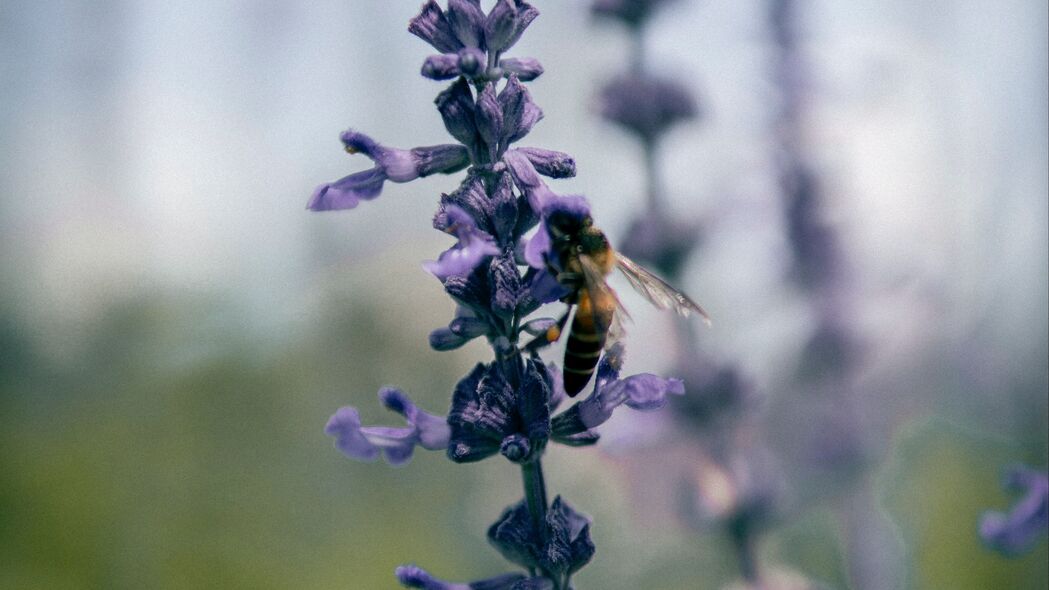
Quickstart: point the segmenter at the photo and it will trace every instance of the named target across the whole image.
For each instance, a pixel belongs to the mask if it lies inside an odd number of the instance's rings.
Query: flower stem
[[[538,531],[543,531],[545,526],[547,505],[548,507],[546,489],[540,459],[535,460],[521,465],[526,502],[532,521],[533,527]]]
[[[522,476],[526,503],[532,522],[533,529],[541,536],[545,538],[546,530],[546,512],[548,506],[546,488],[540,458],[533,461],[521,464]],[[554,583],[554,590],[562,590],[561,580],[544,571],[545,575]],[[541,541],[545,544],[546,538]]]
[[[659,160],[659,149],[658,140],[651,139],[643,141],[644,166],[646,181],[646,196],[650,210],[657,216],[665,215],[662,180],[660,175]]]
[[[741,577],[750,585],[757,586],[760,581],[757,564],[756,555],[756,546],[754,535],[744,527],[733,527],[731,534],[733,544],[737,558]]]

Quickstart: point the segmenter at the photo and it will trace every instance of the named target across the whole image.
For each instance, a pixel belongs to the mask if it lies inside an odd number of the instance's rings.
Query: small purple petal
[[[386,177],[385,172],[378,167],[352,174],[337,181],[321,185],[315,190],[308,203],[307,208],[314,211],[342,210],[355,208],[361,200],[371,200],[380,194]]]
[[[427,78],[435,80],[445,80],[454,78],[460,75],[460,62],[458,54],[440,54],[430,56],[425,59],[420,71],[421,75]]]
[[[474,102],[469,83],[465,79],[461,78],[436,96],[435,103],[449,134],[464,145],[472,146],[476,143],[477,131],[474,119]]]
[[[443,53],[452,53],[458,51],[462,46],[461,42],[455,37],[443,11],[435,0],[428,0],[423,6],[420,13],[409,22],[408,31],[432,45],[436,49]]]
[[[489,13],[485,22],[485,40],[490,51],[502,51],[508,48],[507,43],[516,32],[518,25],[518,9],[516,0],[498,0]]]
[[[477,128],[482,138],[489,147],[489,159],[494,159],[500,143],[504,123],[502,110],[494,90],[494,84],[488,84],[480,93],[476,102],[475,120]]]
[[[543,184],[533,163],[526,153],[519,149],[513,149],[507,151],[503,156],[503,160],[506,164],[517,187],[522,191],[533,189]]]
[[[378,457],[379,449],[367,439],[361,431],[361,425],[359,413],[354,407],[346,406],[337,410],[329,420],[325,428],[325,433],[336,438],[336,447],[343,453],[352,458],[364,461],[373,461]]]
[[[480,48],[483,42],[485,16],[480,7],[479,0],[448,0],[448,7],[447,18],[455,35],[461,43],[467,47]]]
[[[351,129],[347,129],[340,134],[340,139],[344,145],[347,152],[353,154],[358,153],[362,153],[374,160],[378,159],[383,147],[369,136]]]
[[[503,69],[506,76],[516,75],[518,79],[524,82],[532,81],[541,75],[545,71],[539,61],[533,58],[509,58],[500,60],[499,65],[502,70]]]
[[[459,335],[455,333],[448,327],[436,329],[429,334],[429,344],[434,350],[441,351],[448,351],[458,349],[467,343],[470,339]]]
[[[460,239],[459,243],[442,253],[436,261],[428,261],[423,264],[425,269],[443,282],[452,276],[464,276],[472,272],[486,258],[500,253],[500,249],[495,243],[491,236],[479,231],[473,225],[474,231],[464,230],[456,232]]]
[[[659,409],[667,405],[667,394],[681,395],[685,393],[683,382],[679,379],[673,378],[665,378],[649,373],[644,373],[631,376],[616,383],[615,387],[622,387],[625,398],[624,404],[633,409],[645,411]],[[618,393],[613,392],[608,394],[611,398]]]
[[[533,102],[527,89],[523,86],[515,75],[511,75],[506,85],[499,95],[499,101],[502,106],[504,121],[504,145],[508,145],[524,137],[543,116],[541,109]]]
[[[576,176],[576,166],[573,158],[566,153],[538,148],[518,148],[517,151],[524,155],[530,162],[537,173],[553,178],[567,178]]]
[[[412,148],[409,152],[414,175],[408,179],[410,173],[405,175],[406,180],[413,180],[418,177],[425,177],[435,173],[442,173],[449,174],[465,168],[470,162],[468,149],[464,146],[453,144],[442,144],[440,145]],[[388,174],[393,181],[400,182],[388,169]]]
[[[557,280],[555,276],[547,270],[544,269],[537,272],[533,277],[529,287],[529,291],[532,297],[537,301],[541,303],[550,303],[560,300],[569,294],[569,290]]]
[[[540,226],[536,233],[528,242],[525,248],[524,259],[532,267],[545,272],[547,264],[547,257],[550,252],[552,245],[550,236],[544,224]],[[542,297],[536,294],[536,289],[533,288],[533,295],[538,300],[543,301]],[[548,297],[550,293],[547,290],[544,294]],[[550,276],[556,284],[556,278]]]

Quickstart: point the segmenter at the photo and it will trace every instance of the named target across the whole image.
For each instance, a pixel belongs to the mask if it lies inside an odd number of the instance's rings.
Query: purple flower
[[[617,77],[606,84],[599,93],[598,108],[601,116],[636,134],[646,141],[652,142],[674,125],[697,116],[698,110],[697,103],[690,90],[675,80],[642,73],[631,73]]]
[[[488,530],[489,541],[509,560],[528,569],[538,568],[559,577],[570,576],[588,562],[594,554],[594,546],[589,534],[590,518],[577,512],[558,496],[554,500],[546,514],[541,530],[537,530],[529,514],[526,503],[522,501],[506,509],[498,520]]]
[[[408,150],[392,148],[381,145],[368,136],[353,130],[347,130],[340,136],[348,153],[363,153],[376,163],[374,168],[353,174],[334,182],[321,185],[314,192],[307,206],[309,210],[322,211],[355,208],[361,200],[371,200],[379,195],[386,180],[403,183],[436,173],[453,173],[466,167],[469,163],[469,152],[464,146],[451,144],[415,148]]]
[[[552,395],[550,383],[546,374],[546,367],[532,360],[527,360],[517,388],[513,386],[498,362],[487,365],[480,364],[456,386],[448,419],[451,435],[448,450],[449,457],[455,462],[471,462],[481,460],[500,452],[514,462],[523,462],[540,455],[550,434],[549,405]]]
[[[350,458],[366,461],[374,461],[382,451],[390,465],[400,465],[409,461],[416,445],[429,450],[447,449],[451,430],[444,419],[421,410],[400,390],[387,387],[379,391],[379,399],[387,409],[402,415],[409,425],[405,427],[382,427],[376,426],[362,427],[358,410],[348,406],[340,408],[330,419],[325,428],[325,433],[336,438],[336,447]]]
[[[628,26],[636,27],[644,24],[654,11],[663,5],[667,4],[670,0],[594,0],[591,6],[591,10],[594,15],[602,17],[608,17],[618,19]]]
[[[519,573],[510,573],[468,583],[453,583],[435,578],[429,573],[416,565],[406,565],[396,568],[395,575],[400,583],[406,587],[426,590],[552,590],[552,585],[548,580],[541,578],[528,578],[524,575]]]
[[[633,375],[620,380],[619,375],[622,365],[624,348],[620,342],[608,349],[598,365],[593,391],[588,397],[552,419],[552,439],[562,443],[567,438],[586,432],[606,422],[618,406],[625,405],[635,410],[648,411],[666,406],[668,394],[683,395],[685,391],[683,382],[679,379],[661,377],[648,373]]]
[[[1003,479],[1003,488],[1023,495],[1008,512],[988,511],[981,516],[979,526],[979,534],[984,543],[990,548],[1007,556],[1019,556],[1029,551],[1045,537],[1049,523],[1049,476],[1045,473],[1020,465],[1008,468]]]
[[[429,0],[423,5],[420,13],[409,22],[408,31],[432,45],[436,49],[443,53],[453,53],[463,48],[463,44],[455,35],[450,24],[443,11],[435,0]]]
[[[520,81],[516,75],[511,75],[503,89],[498,96],[498,101],[502,111],[503,124],[501,141],[502,151],[510,144],[522,139],[543,116],[542,110],[533,102],[529,92]]]
[[[525,30],[538,15],[539,11],[523,0],[498,0],[490,12],[485,22],[485,40],[488,50],[494,52],[500,52],[510,48],[518,41]]]
[[[456,236],[459,240],[456,245],[442,253],[437,260],[424,263],[424,268],[443,282],[450,276],[463,276],[469,274],[487,257],[499,254],[500,250],[490,235],[478,229],[474,218],[461,208],[452,204],[444,209],[448,224],[446,231]]]

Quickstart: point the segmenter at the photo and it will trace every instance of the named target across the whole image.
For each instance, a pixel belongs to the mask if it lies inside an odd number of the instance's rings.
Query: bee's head
[[[588,203],[582,196],[565,196],[554,199],[547,203],[543,210],[546,226],[552,237],[556,239],[566,236],[576,236],[584,229],[592,224]]]

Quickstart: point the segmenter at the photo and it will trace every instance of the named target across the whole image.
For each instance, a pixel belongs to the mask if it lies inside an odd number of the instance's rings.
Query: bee
[[[551,238],[551,256],[554,263],[548,270],[555,273],[559,283],[570,292],[561,300],[570,306],[562,318],[541,337],[545,344],[558,340],[574,305],[575,313],[568,336],[563,367],[563,380],[566,393],[573,398],[589,383],[605,344],[622,334],[620,317],[630,318],[616,294],[604,279],[618,268],[633,288],[659,309],[673,309],[685,317],[695,312],[709,324],[709,317],[700,305],[649,271],[613,249],[603,232],[593,225],[592,217],[564,211],[553,211],[548,218],[546,226]]]

